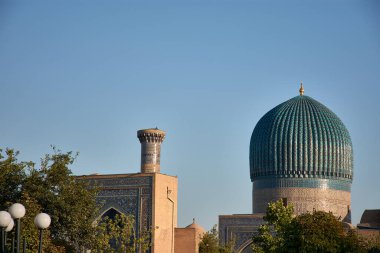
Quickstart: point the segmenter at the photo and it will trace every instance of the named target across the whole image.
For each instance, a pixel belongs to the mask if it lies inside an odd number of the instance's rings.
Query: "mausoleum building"
[[[250,176],[253,185],[252,190],[252,215],[219,215],[219,226],[221,237],[221,242],[225,243],[233,237],[238,242],[236,246],[237,252],[250,252],[249,241],[254,231],[248,231],[244,224],[252,224],[256,227],[262,223],[261,219],[269,202],[281,199],[286,203],[291,203],[294,207],[296,215],[315,210],[319,210],[333,213],[347,222],[351,222],[350,212],[351,190],[353,175],[353,149],[351,139],[348,130],[338,116],[325,106],[316,100],[304,94],[304,89],[301,82],[300,94],[278,105],[268,112],[259,120],[254,129],[251,137],[249,150]]]

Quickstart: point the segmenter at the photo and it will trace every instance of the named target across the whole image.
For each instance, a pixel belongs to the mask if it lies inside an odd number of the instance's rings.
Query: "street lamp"
[[[24,217],[26,211],[24,206],[23,205],[18,203],[14,203],[8,210],[13,219],[17,220],[16,221],[16,253],[20,253],[20,220],[23,216]]]
[[[14,221],[15,220],[11,219],[9,225],[5,228],[5,232],[9,232],[13,229],[14,225]]]
[[[49,227],[51,222],[51,219],[49,215],[45,213],[40,213],[35,217],[34,222],[36,226],[40,231],[40,237],[39,248],[38,253],[41,253],[42,251],[42,245],[43,229],[45,229]]]
[[[7,241],[7,233],[9,232],[13,229],[14,225],[14,221],[15,220],[11,219],[9,224],[5,229],[4,242],[6,243],[3,245],[6,245]]]
[[[4,211],[0,211],[0,218],[1,236],[1,252],[4,253],[5,253],[5,231],[8,226],[11,222],[12,218],[10,214],[8,212]]]

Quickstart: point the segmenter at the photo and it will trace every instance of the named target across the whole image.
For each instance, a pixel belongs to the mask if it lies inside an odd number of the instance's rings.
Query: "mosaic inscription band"
[[[343,219],[347,216],[350,203],[350,193],[351,192],[324,188],[289,188],[285,187],[277,188],[268,188],[256,189],[254,186],[252,195],[253,199],[253,213],[265,213],[269,202],[276,201],[280,199],[286,198],[288,203],[293,203],[295,214],[298,215],[307,212],[313,212],[313,210],[319,210],[328,212],[331,211],[334,215]]]
[[[300,188],[306,188],[327,189],[333,189],[337,190],[351,192],[351,180],[340,180],[326,179],[304,178],[291,178],[287,179],[281,178],[268,178],[266,179],[257,180],[253,181],[253,188],[258,190],[262,189],[271,188],[287,187]]]

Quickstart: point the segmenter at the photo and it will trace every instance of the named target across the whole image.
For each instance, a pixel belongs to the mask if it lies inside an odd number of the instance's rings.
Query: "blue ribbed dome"
[[[250,170],[251,180],[270,178],[309,178],[342,179],[351,182],[353,173],[353,154],[352,143],[348,131],[340,119],[329,109],[317,101],[307,96],[300,95],[289,100],[277,106],[264,115],[257,124],[252,134],[250,145]]]

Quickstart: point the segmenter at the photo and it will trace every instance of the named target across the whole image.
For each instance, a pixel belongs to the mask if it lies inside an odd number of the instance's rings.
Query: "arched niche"
[[[253,250],[251,249],[252,239],[251,239],[247,241],[242,244],[236,251],[236,253],[253,253]]]
[[[109,208],[105,210],[100,214],[96,220],[99,222],[99,221],[104,219],[105,217],[109,217],[110,219],[114,220],[116,215],[121,215],[122,213],[118,208],[114,207],[109,207]]]

